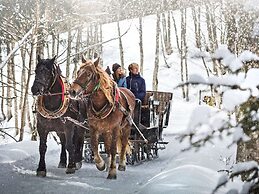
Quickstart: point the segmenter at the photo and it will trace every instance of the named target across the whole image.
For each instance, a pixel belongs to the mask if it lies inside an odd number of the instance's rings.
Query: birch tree
[[[143,40],[143,26],[142,17],[139,17],[139,41],[140,57],[140,71],[143,76],[143,71],[144,55]]]
[[[156,47],[155,54],[155,59],[153,75],[153,79],[152,86],[154,87],[152,87],[154,91],[157,91],[158,89],[158,78],[159,62],[159,56],[160,46],[159,44],[160,40],[159,42],[160,32],[160,15],[161,14],[157,13],[156,30],[156,38],[155,43]]]
[[[120,59],[121,63],[120,61],[122,67],[126,66],[124,64],[124,53],[122,41],[121,32],[120,27],[120,23],[121,22],[117,21],[117,27],[119,39],[119,45],[120,55]]]

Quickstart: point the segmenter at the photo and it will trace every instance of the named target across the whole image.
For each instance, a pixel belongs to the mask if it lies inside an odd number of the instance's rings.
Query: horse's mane
[[[112,93],[115,84],[116,84],[111,78],[105,71],[105,70],[102,69],[102,67],[98,66],[96,68],[98,76],[99,76],[100,84],[100,88],[103,92],[106,97],[111,104],[115,103],[114,102],[113,95],[112,97],[113,91]]]

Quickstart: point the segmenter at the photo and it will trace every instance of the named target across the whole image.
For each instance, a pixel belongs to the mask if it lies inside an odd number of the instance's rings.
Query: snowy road
[[[74,174],[70,175],[65,174],[65,169],[58,169],[57,167],[59,159],[59,150],[55,143],[56,142],[49,142],[49,149],[46,156],[47,168],[47,177],[44,178],[36,177],[35,172],[38,162],[37,143],[34,142],[22,142],[19,149],[13,150],[13,154],[17,155],[22,154],[22,146],[27,147],[26,143],[28,143],[35,147],[35,151],[32,155],[25,157],[21,155],[22,159],[10,163],[13,157],[5,158],[6,162],[1,164],[0,171],[0,194],[9,193],[76,193],[136,193],[142,185],[146,183],[146,182],[164,169],[168,160],[172,156],[167,156],[165,151],[160,152],[160,158],[142,164],[137,166],[127,166],[126,172],[122,172],[118,171],[117,180],[106,180],[107,172],[101,172],[96,169],[94,164],[83,163],[83,167]],[[3,146],[1,146],[1,159],[4,160]],[[25,155],[29,155],[27,152]]]

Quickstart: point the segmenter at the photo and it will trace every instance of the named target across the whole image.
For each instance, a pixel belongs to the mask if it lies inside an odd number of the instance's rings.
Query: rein
[[[39,95],[37,96],[55,96],[64,94],[65,95],[69,95],[69,93],[67,92],[64,93],[60,92],[58,93],[50,93],[46,94],[48,93]]]

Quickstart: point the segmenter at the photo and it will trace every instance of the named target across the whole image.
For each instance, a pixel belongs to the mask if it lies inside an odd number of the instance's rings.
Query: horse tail
[[[117,153],[120,154],[122,147],[122,145],[121,138],[118,138],[117,141]]]
[[[122,147],[122,144],[121,137],[117,139],[117,153],[120,155]],[[131,155],[132,153],[131,146],[131,142],[128,140],[126,147],[126,154]]]

